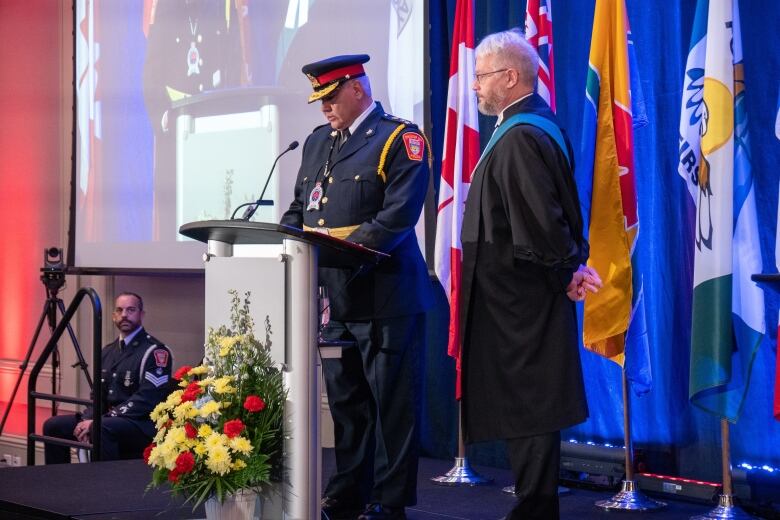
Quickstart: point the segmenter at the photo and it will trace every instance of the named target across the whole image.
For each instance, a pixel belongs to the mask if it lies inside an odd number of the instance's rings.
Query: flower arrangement
[[[174,494],[184,494],[196,507],[206,499],[215,498],[220,502],[240,490],[259,487],[281,472],[283,407],[286,396],[279,368],[274,365],[270,355],[271,329],[267,316],[265,326],[265,344],[255,338],[253,321],[249,313],[249,291],[241,301],[236,290],[231,290],[231,327],[209,328],[205,349],[206,353],[203,364],[195,367],[183,366],[174,375],[180,386],[152,411],[151,418],[155,423],[157,432],[152,443],[144,450],[144,459],[154,470],[150,487],[156,487],[168,481]]]

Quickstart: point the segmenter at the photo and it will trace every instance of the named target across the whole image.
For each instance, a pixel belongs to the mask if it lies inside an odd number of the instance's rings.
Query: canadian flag
[[[473,170],[479,158],[480,151],[477,104],[476,96],[471,87],[474,77],[475,58],[474,49],[474,0],[457,0],[453,34],[447,102],[447,111],[437,212],[437,226],[435,252],[435,270],[450,302],[450,313],[448,354],[456,360],[457,377],[456,398],[461,399],[461,348],[459,308],[459,297],[461,286],[462,247],[460,238],[464,209]]]
[[[525,33],[526,40],[536,49],[540,57],[538,73],[538,80],[537,93],[546,100],[554,113],[556,109],[555,98],[552,18],[551,8],[552,0],[528,0],[526,6]]]

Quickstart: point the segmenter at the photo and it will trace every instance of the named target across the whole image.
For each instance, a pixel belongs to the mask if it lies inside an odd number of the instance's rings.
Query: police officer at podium
[[[155,433],[155,427],[149,416],[154,407],[166,398],[169,392],[173,359],[170,349],[145,331],[142,324],[144,314],[142,297],[134,293],[123,292],[116,299],[111,319],[119,332],[118,338],[102,349],[102,371],[100,383],[105,408],[102,412],[101,431],[101,460],[140,458],[145,447],[150,444]],[[81,413],[55,416],[46,420],[43,426],[43,435],[85,442],[91,441],[93,411],[91,407]],[[45,448],[45,464],[70,463],[70,447],[46,443]]]
[[[366,54],[331,57],[302,67],[314,90],[307,101],[319,101],[327,123],[314,129],[305,142],[292,202],[281,220],[282,224],[326,233],[391,255],[370,271],[330,268],[319,269],[320,285],[327,287],[330,300],[330,321],[323,332],[324,339],[354,341],[355,347],[344,349],[340,359],[323,359],[323,370],[335,432],[336,471],[325,488],[322,507],[328,517],[366,520],[405,519],[404,507],[415,504],[418,457],[417,418],[418,356],[425,342],[425,312],[432,302],[429,276],[415,234],[429,182],[429,144],[416,125],[385,113],[381,105],[372,99],[370,83],[363,65],[370,60]]]

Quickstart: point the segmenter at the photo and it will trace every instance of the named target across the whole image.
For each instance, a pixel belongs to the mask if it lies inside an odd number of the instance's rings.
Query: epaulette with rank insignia
[[[417,126],[414,122],[386,113],[383,113],[382,116],[384,118],[398,123],[402,123],[408,126],[418,127]]]
[[[330,123],[326,123],[319,125],[313,129],[312,133],[316,132],[317,131],[323,127],[326,126],[330,126]]]

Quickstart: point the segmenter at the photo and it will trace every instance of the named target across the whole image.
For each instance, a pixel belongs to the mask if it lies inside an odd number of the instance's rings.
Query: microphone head
[[[289,146],[288,145],[288,150],[292,150],[296,149],[299,145],[299,143],[296,139],[296,141],[291,142]]]

